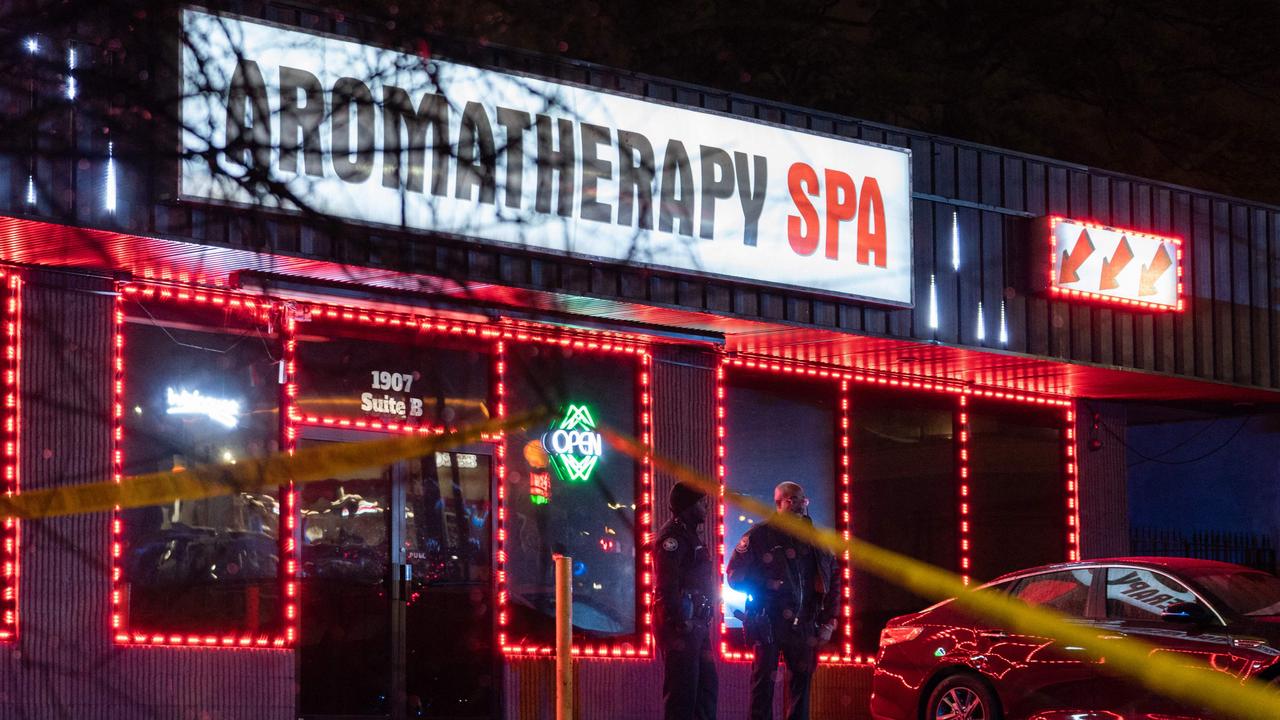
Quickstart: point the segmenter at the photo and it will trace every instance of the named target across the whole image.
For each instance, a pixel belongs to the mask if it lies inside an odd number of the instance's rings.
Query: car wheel
[[[968,675],[953,675],[942,681],[931,693],[926,708],[925,720],[1000,720],[1001,714],[996,697],[985,684],[976,678]]]

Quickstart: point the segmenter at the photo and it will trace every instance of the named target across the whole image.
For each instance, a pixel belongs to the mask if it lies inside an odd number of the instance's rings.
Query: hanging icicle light
[[[978,301],[977,308],[977,324],[976,337],[979,342],[985,341],[985,325],[982,301]]]
[[[113,152],[113,141],[108,141],[107,152],[105,208],[109,214],[114,214],[116,210],[116,196],[117,190],[116,173]]]
[[[999,324],[999,341],[1001,345],[1008,345],[1008,329],[1006,319],[1006,306],[1005,301],[1003,298],[1000,303]]]
[[[951,239],[951,250],[953,270],[958,271],[960,268],[960,242],[959,237],[957,212],[953,210],[952,216]]]
[[[26,203],[29,205],[35,205],[37,200],[35,184],[34,183],[34,175],[29,175],[26,192]]]
[[[930,279],[930,300],[928,320],[930,328],[936,330],[939,326],[938,303],[936,285],[936,275],[931,274]]]
[[[76,52],[75,48],[69,48],[67,60],[68,66],[68,71],[66,89],[66,95],[67,99],[73,101],[76,99],[78,92],[76,79],[73,73],[76,68],[77,60]]]

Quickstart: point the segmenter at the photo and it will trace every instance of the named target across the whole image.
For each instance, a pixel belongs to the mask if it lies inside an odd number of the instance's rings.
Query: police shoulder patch
[[[749,548],[750,540],[748,535],[744,534],[743,536],[735,548],[735,552],[740,553],[746,553]]]
[[[677,539],[669,537],[664,540],[662,544],[663,549],[669,552],[673,552],[678,549],[679,545]]]

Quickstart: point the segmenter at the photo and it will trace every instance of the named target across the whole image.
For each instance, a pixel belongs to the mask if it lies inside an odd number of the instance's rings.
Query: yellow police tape
[[[116,507],[133,508],[246,492],[270,490],[287,484],[320,481],[365,468],[383,465],[462,445],[532,423],[548,416],[546,412],[534,412],[499,420],[491,420],[452,432],[435,435],[409,435],[368,442],[326,443],[298,450],[292,455],[281,453],[266,458],[240,461],[234,464],[201,466],[177,472],[165,472],[129,477],[119,483],[104,482],[24,492],[11,497],[0,497],[0,517],[31,519],[111,510]]]
[[[870,544],[856,538],[846,539],[834,530],[819,528],[798,516],[775,512],[775,507],[753,498],[726,491],[724,501],[769,520],[775,527],[804,541],[839,554],[848,552],[851,564],[926,598],[938,600],[954,597],[957,605],[1003,628],[1085,649],[1082,653],[1102,665],[1109,673],[1134,679],[1153,691],[1214,712],[1244,720],[1274,720],[1280,717],[1280,692],[1260,682],[1228,675],[1192,658],[1162,651],[1155,646],[1128,638],[1109,639],[1100,647],[1097,632],[1067,621],[1063,615],[1018,601],[1007,595],[986,591],[975,591],[965,586],[958,576],[915,559]],[[716,482],[695,470],[670,459],[652,455],[647,447],[608,428],[599,428],[609,444],[636,458],[649,454],[655,467],[715,498],[721,490]]]
[[[796,516],[775,513],[773,506],[749,497],[725,491],[724,501],[770,520],[776,527],[813,545],[849,555],[851,564],[924,597],[938,600],[954,597],[957,605],[1002,627],[1085,649],[1083,653],[1113,673],[1135,679],[1153,691],[1208,710],[1244,720],[1272,720],[1280,717],[1280,694],[1258,681],[1246,680],[1216,671],[1195,659],[1164,652],[1154,646],[1127,638],[1108,639],[1103,647],[1097,647],[1097,633],[1068,621],[1057,613],[1026,604],[999,593],[970,590],[952,573],[855,538],[845,539],[835,530],[819,528]],[[445,434],[409,436],[366,442],[325,444],[257,460],[126,478],[122,483],[107,482],[25,492],[12,497],[0,497],[0,517],[31,519],[153,505],[276,488],[284,484],[320,481],[353,471],[413,458],[472,442],[544,419],[548,414],[541,411],[483,423]],[[607,427],[598,428],[611,445],[636,458],[650,456],[653,466],[713,497],[721,492],[717,483],[692,468],[652,453],[648,447]]]

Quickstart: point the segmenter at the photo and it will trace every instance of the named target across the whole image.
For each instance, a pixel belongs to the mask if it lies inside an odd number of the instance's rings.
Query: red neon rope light
[[[969,468],[969,419],[968,396],[963,394],[958,397],[958,408],[956,416],[957,461],[957,498],[959,549],[959,562],[961,579],[964,585],[969,585],[971,581],[970,574],[972,563]]]
[[[716,369],[715,392],[716,473],[720,488],[720,501],[717,513],[717,556],[722,584],[726,545],[726,510],[724,499],[726,488],[726,369],[741,368],[800,377],[838,380],[841,384],[842,435],[841,472],[843,536],[851,537],[851,478],[849,474],[848,401],[852,383],[863,384],[951,395],[957,398],[958,408],[956,412],[958,534],[960,574],[966,585],[971,581],[972,554],[969,497],[969,398],[975,397],[1040,406],[1070,408],[1073,401],[1061,397],[1017,391],[971,386],[953,382],[933,380],[884,372],[854,371],[754,356],[724,357]],[[828,654],[819,657],[826,662],[861,664],[874,664],[874,656],[855,655],[852,646],[852,610],[851,573],[846,554],[845,577],[844,646],[842,655]],[[752,659],[751,652],[730,649],[727,640],[727,628],[721,616],[721,655],[725,660],[744,661]],[[1076,519],[1067,521],[1073,530],[1069,535],[1069,543],[1078,557],[1078,501],[1073,497],[1068,502],[1069,511],[1074,512]],[[1066,471],[1071,479],[1069,493],[1076,493],[1074,457],[1069,454]]]
[[[295,442],[300,426],[325,426],[415,434],[443,434],[449,428],[303,413],[296,405],[297,389],[295,378],[296,318],[358,324],[474,338],[490,345],[494,351],[494,393],[495,417],[506,418],[506,351],[509,343],[539,343],[587,351],[640,356],[642,365],[639,375],[639,412],[642,443],[652,447],[651,357],[645,345],[625,337],[589,334],[522,324],[517,326],[491,325],[469,321],[394,313],[307,301],[294,306],[286,349],[289,359],[288,403],[286,410],[288,442]],[[497,488],[495,573],[498,631],[498,645],[506,656],[550,655],[554,649],[550,646],[521,646],[508,643],[509,593],[507,586],[507,515],[505,482],[507,448],[502,435],[484,435],[483,440],[494,442]],[[652,618],[648,608],[652,597],[653,557],[646,549],[638,552],[640,582],[637,587],[637,600],[643,608],[639,647],[626,643],[573,646],[576,655],[612,658],[647,658],[653,654]],[[652,535],[652,459],[646,455],[641,461],[641,486],[637,510],[639,547],[645,548]]]
[[[1081,559],[1080,548],[1080,526],[1079,493],[1076,456],[1076,446],[1075,413],[1074,409],[1066,409],[1064,416],[1064,434],[1063,445],[1065,454],[1064,471],[1066,478],[1067,516],[1067,561],[1077,561]]]
[[[717,512],[717,558],[721,584],[726,581],[723,575],[726,553],[726,508],[724,500],[727,485],[726,458],[726,368],[733,367],[839,382],[838,446],[837,529],[847,541],[852,537],[852,503],[850,437],[850,375],[825,368],[773,361],[761,362],[737,358],[723,358],[716,369],[716,468],[720,499]],[[874,656],[854,655],[852,629],[852,571],[849,554],[846,550],[839,559],[839,570],[844,580],[842,606],[838,612],[840,620],[840,652],[819,654],[820,662],[836,664],[873,664]],[[750,661],[754,656],[751,651],[730,649],[727,639],[727,627],[724,621],[722,604],[720,631],[721,657],[734,661]]]
[[[284,644],[291,647],[297,643],[300,621],[300,608],[301,604],[299,574],[299,545],[300,533],[298,528],[297,491],[292,479],[284,490],[284,505],[279,536],[284,571],[282,581],[285,605],[285,623]],[[296,319],[286,308],[276,308],[277,317],[283,315],[284,338],[282,360],[284,364],[284,384],[281,395],[281,403],[284,409],[281,415],[282,449],[291,456],[295,453],[298,436],[295,418],[296,414],[297,383],[296,350]]]
[[[852,507],[849,380],[843,378],[840,382],[840,423],[841,427],[840,438],[841,478],[840,497],[842,536],[848,542],[852,537]],[[843,640],[843,656],[821,655],[820,659],[827,661],[856,662],[863,662],[862,656],[853,656],[852,617],[853,602],[852,589],[852,569],[848,550],[842,554],[840,570],[843,576],[843,606],[840,611]],[[869,662],[875,658],[866,658]]]
[[[116,643],[132,645],[177,645],[236,648],[289,648],[296,642],[298,617],[296,576],[297,566],[293,530],[296,526],[294,493],[291,485],[285,490],[278,540],[282,561],[282,580],[286,595],[284,605],[284,633],[277,636],[239,632],[204,633],[149,631],[129,628],[123,610],[122,562],[123,546],[123,517],[118,505],[113,512],[111,544],[111,632]],[[271,300],[197,287],[128,283],[119,283],[115,303],[115,331],[113,361],[113,435],[112,478],[117,484],[123,481],[124,348],[125,298],[154,302],[207,305],[244,313],[258,321],[267,321],[277,306]],[[291,428],[285,430],[285,449],[292,450]],[[291,363],[290,348],[286,342],[285,363]]]
[[[1051,294],[1060,299],[1083,299],[1145,311],[1174,312],[1182,312],[1185,308],[1184,289],[1183,240],[1176,236],[1164,236],[1136,230],[1117,228],[1094,222],[1076,220],[1059,216],[1049,216],[1049,249],[1048,288]],[[1102,293],[1059,287],[1057,283],[1057,278],[1053,268],[1057,251],[1056,226],[1063,222],[1091,229],[1106,230],[1123,233],[1127,235],[1155,240],[1162,243],[1171,242],[1175,245],[1176,289],[1176,306],[1150,302],[1131,298],[1118,297]]]
[[[0,278],[4,278],[7,291],[5,329],[6,342],[4,380],[4,479],[3,490],[10,498],[20,491],[20,373],[21,351],[21,278],[14,270],[0,270]],[[15,518],[5,518],[0,538],[3,543],[2,576],[0,585],[0,641],[17,639],[20,566],[20,524]]]

